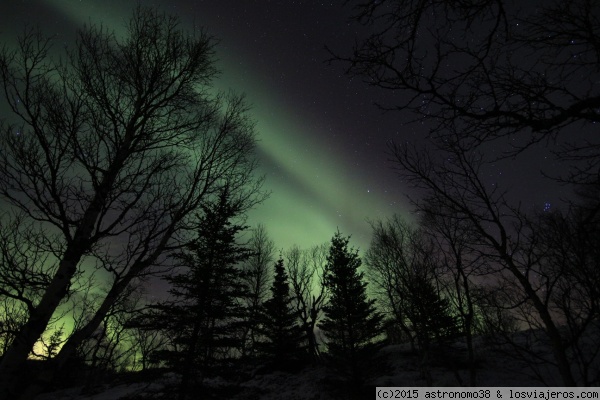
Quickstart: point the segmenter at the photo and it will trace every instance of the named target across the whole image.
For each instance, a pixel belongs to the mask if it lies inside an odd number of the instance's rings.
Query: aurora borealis
[[[266,176],[265,187],[272,196],[249,213],[248,225],[264,224],[278,249],[286,249],[295,244],[304,248],[329,241],[336,229],[347,235],[352,235],[351,244],[364,251],[369,245],[371,232],[368,220],[388,217],[395,213],[410,218],[410,207],[405,196],[412,194],[410,188],[398,179],[386,154],[390,140],[416,142],[427,136],[427,126],[410,122],[405,114],[379,111],[374,102],[394,104],[401,93],[383,92],[345,74],[343,63],[326,63],[330,56],[325,47],[344,53],[351,48],[359,32],[357,24],[348,21],[353,11],[340,2],[244,0],[203,1],[177,0],[166,2],[139,0],[142,6],[155,6],[181,18],[184,30],[204,29],[218,40],[216,55],[221,74],[214,84],[221,90],[245,93],[256,125],[261,172]],[[102,24],[119,34],[135,6],[135,2],[108,0],[20,0],[0,3],[0,33],[7,44],[28,26],[39,26],[44,33],[55,36],[55,46],[71,43],[78,28],[87,23]],[[540,177],[540,169],[553,176],[561,173],[560,165],[555,164],[549,151],[539,149],[516,162],[512,160],[493,166],[487,178],[489,184],[507,188],[526,208],[542,211],[546,204],[555,204],[563,195],[561,187]]]
[[[245,93],[250,104],[258,135],[261,170],[266,176],[265,188],[272,193],[270,198],[250,212],[248,223],[251,227],[262,222],[278,248],[285,249],[295,244],[306,247],[328,241],[338,227],[345,234],[352,235],[354,244],[364,250],[369,241],[370,228],[367,219],[379,218],[407,210],[401,188],[386,160],[385,144],[390,138],[382,133],[387,129],[382,123],[387,117],[374,107],[369,92],[361,82],[350,82],[341,65],[325,65],[328,54],[324,47],[348,46],[353,40],[343,8],[337,4],[254,1],[178,1],[163,3],[141,1],[141,5],[160,6],[165,12],[180,15],[187,30],[202,26],[220,42],[215,50],[222,73],[216,84],[219,89]],[[79,0],[36,0],[9,5],[6,1],[0,7],[4,36],[13,40],[25,24],[38,25],[47,34],[56,35],[57,43],[71,41],[76,29],[86,23],[102,24],[118,33],[131,13],[134,2]]]
[[[265,177],[264,189],[271,196],[249,212],[243,224],[252,229],[260,224],[264,225],[268,238],[275,243],[274,255],[284,256],[292,267],[292,255],[309,253],[283,253],[293,246],[304,248],[329,242],[335,231],[351,236],[350,245],[360,250],[366,277],[376,266],[372,256],[377,250],[378,239],[387,243],[386,247],[391,248],[388,235],[374,235],[373,251],[364,257],[372,236],[370,222],[398,215],[407,220],[419,220],[420,214],[413,215],[407,196],[416,201],[422,200],[433,208],[423,208],[426,224],[423,239],[436,246],[419,246],[419,251],[428,255],[427,262],[414,263],[393,261],[392,267],[400,264],[410,272],[424,268],[424,276],[435,276],[438,296],[447,274],[451,272],[453,258],[446,258],[446,251],[455,247],[445,235],[440,241],[437,234],[447,235],[430,224],[438,223],[431,215],[440,215],[455,223],[451,235],[460,235],[470,252],[468,256],[478,261],[472,263],[474,273],[485,271],[486,276],[494,274],[480,267],[479,260],[502,269],[505,259],[518,282],[527,281],[525,293],[529,296],[538,290],[530,288],[528,277],[521,278],[521,243],[525,243],[525,250],[529,249],[522,226],[531,227],[531,232],[546,230],[545,220],[560,216],[568,201],[563,196],[558,179],[568,171],[568,165],[560,160],[552,150],[563,145],[549,135],[546,145],[537,149],[520,147],[531,137],[538,137],[538,132],[523,129],[502,138],[486,140],[475,146],[462,146],[462,139],[457,143],[454,138],[460,138],[463,125],[457,124],[440,136],[428,136],[429,129],[445,119],[444,115],[433,112],[435,101],[430,101],[429,86],[418,87],[414,96],[410,93],[415,87],[388,85],[403,80],[396,68],[389,79],[375,67],[375,72],[351,69],[359,75],[346,74],[344,69],[349,68],[329,51],[344,55],[352,54],[352,46],[368,35],[369,28],[377,31],[378,20],[371,26],[363,26],[350,19],[351,9],[347,2],[326,3],[309,1],[203,1],[181,0],[154,2],[139,0],[135,2],[87,0],[24,0],[0,5],[1,36],[4,47],[12,47],[18,34],[32,26],[38,26],[45,35],[52,37],[54,46],[49,57],[69,57],[68,49],[73,49],[76,30],[86,24],[102,25],[106,31],[120,37],[136,6],[149,7],[180,17],[182,30],[192,32],[205,31],[216,38],[216,65],[221,72],[214,81],[215,87],[204,92],[210,95],[231,91],[245,94],[247,103],[251,105],[250,117],[256,122],[258,172]],[[207,132],[199,125],[188,125],[187,129],[164,114],[146,119],[142,113],[146,99],[156,99],[156,94],[146,94],[146,79],[149,88],[164,93],[160,82],[170,82],[186,75],[175,72],[180,64],[170,64],[171,54],[178,55],[181,43],[153,39],[152,31],[163,33],[161,26],[143,24],[145,35],[137,37],[131,46],[127,45],[123,51],[107,52],[111,64],[103,64],[103,57],[91,58],[89,63],[76,64],[74,68],[83,72],[84,80],[78,76],[70,83],[71,75],[60,74],[61,63],[53,59],[48,67],[35,61],[46,58],[44,43],[34,36],[31,47],[23,48],[25,55],[21,58],[5,51],[2,60],[2,77],[4,81],[6,103],[0,106],[0,118],[6,118],[8,124],[3,123],[6,147],[0,150],[4,160],[3,197],[14,188],[20,190],[30,171],[42,171],[39,179],[35,173],[32,179],[44,183],[62,183],[62,169],[57,174],[47,161],[55,159],[54,153],[37,156],[36,148],[17,146],[13,149],[12,142],[27,144],[33,137],[42,149],[48,148],[47,137],[59,136],[65,137],[56,148],[59,155],[65,155],[66,175],[78,172],[73,162],[80,159],[90,177],[67,187],[65,198],[69,200],[68,192],[78,194],[89,185],[94,193],[90,208],[81,207],[85,212],[85,219],[64,222],[66,213],[62,213],[63,220],[57,224],[52,218],[45,220],[30,212],[27,217],[41,224],[32,225],[36,235],[28,236],[8,235],[4,242],[27,243],[32,236],[37,252],[47,252],[59,261],[45,259],[38,263],[41,271],[57,271],[42,276],[55,274],[40,302],[40,314],[30,305],[28,311],[32,329],[25,325],[22,336],[30,339],[26,349],[22,341],[17,341],[20,358],[24,360],[32,347],[42,356],[53,354],[41,347],[49,334],[63,336],[57,327],[64,322],[68,332],[84,332],[89,339],[102,323],[104,330],[110,331],[108,310],[119,301],[128,302],[132,300],[132,314],[136,313],[134,301],[139,300],[148,304],[159,302],[163,296],[168,296],[167,280],[161,280],[161,274],[168,274],[178,266],[176,247],[172,246],[193,235],[194,224],[202,215],[190,214],[199,204],[206,205],[206,196],[214,196],[216,192],[200,187],[204,183],[233,183],[248,182],[248,174],[241,173],[231,180],[227,170],[236,173],[242,169],[235,163],[213,167],[211,160],[219,160],[222,153],[216,148],[207,147],[206,152],[189,153],[189,158],[179,158],[175,153],[195,150],[193,138],[209,142],[213,137],[214,126]],[[141,154],[136,158],[142,166],[136,170],[160,171],[181,159],[184,166],[195,165],[200,172],[192,172],[188,169],[174,170],[162,179],[138,185],[128,184],[121,187],[128,196],[141,201],[151,200],[147,208],[139,207],[138,217],[131,217],[132,229],[124,221],[122,231],[103,231],[102,214],[111,217],[114,210],[117,214],[115,221],[121,223],[120,215],[128,216],[129,210],[138,210],[135,202],[112,208],[120,200],[110,201],[116,174],[122,171],[123,183],[132,179],[137,184],[135,169],[120,169],[132,154]],[[180,141],[172,141],[151,150],[166,155],[159,159],[145,153],[150,148],[135,149],[131,143],[146,143],[153,133],[160,135],[171,130],[188,135]],[[226,119],[216,131],[228,138],[225,149],[235,155],[231,149],[251,143],[251,134],[234,136],[238,125]],[[78,108],[73,112],[69,106],[64,106],[63,98],[81,100],[84,121],[89,122],[83,130],[75,123],[54,124],[55,119],[60,122],[79,112]],[[111,147],[95,150],[79,144],[105,132],[115,136],[125,133],[126,139],[103,139],[102,143],[117,143],[116,150]],[[62,206],[63,192],[50,185],[34,186],[30,190],[37,196],[53,195],[47,204]],[[95,118],[96,112],[90,107],[98,103],[100,110],[111,109],[114,104],[119,105],[125,97],[129,107],[134,106],[131,115],[128,108],[118,108],[105,118]],[[200,262],[189,263],[190,270],[206,260],[217,266],[217,261],[208,257],[219,244],[212,243],[201,248]],[[67,239],[64,254],[60,239],[53,245],[53,231],[41,230],[46,222],[54,223]],[[34,100],[42,98],[49,111],[43,115],[46,125],[37,125],[38,116]],[[5,271],[33,268],[38,265],[26,260],[5,264]],[[208,219],[202,219],[200,230],[207,237],[220,231]],[[459,56],[454,62],[436,64],[443,73],[449,73],[451,68],[460,68],[464,60]],[[5,106],[9,106],[25,120],[25,131],[19,125],[10,125],[12,116]],[[115,153],[117,162],[106,167],[86,161],[112,159],[107,156]],[[12,57],[20,62],[24,79],[10,71]],[[34,166],[34,170],[8,157],[15,151]],[[68,83],[63,86],[69,91],[53,91],[54,75]],[[185,101],[164,108],[173,110],[180,116],[179,110],[192,110]],[[201,86],[181,86],[174,93],[185,96]],[[28,235],[28,227],[18,223],[13,227],[4,226],[3,232],[22,230]],[[369,283],[374,298],[377,293],[378,277],[371,274]],[[93,41],[84,41],[91,53],[104,49]],[[105,72],[119,78],[111,87],[102,78]],[[226,116],[225,108],[217,101],[213,116]],[[490,135],[488,125],[474,125],[483,136]],[[39,86],[35,82],[38,70],[45,74],[41,81],[49,86]],[[186,202],[185,190],[203,195]],[[424,76],[425,67],[415,69],[414,77],[417,81]],[[95,312],[97,316],[86,322],[97,301],[103,301]],[[511,104],[511,95],[502,90],[498,97]],[[391,249],[394,254],[405,251],[403,241]],[[450,115],[464,108],[465,102],[460,97],[460,105],[450,109]],[[320,283],[329,281],[330,270],[325,269],[320,278]],[[460,251],[454,253],[457,268],[463,265]],[[239,244],[250,238],[251,230],[247,230],[241,238],[237,237]],[[67,201],[63,209],[78,209],[78,204]],[[398,145],[396,154],[388,154],[390,142]],[[10,86],[14,81],[26,89],[12,91]],[[125,289],[136,290],[135,295],[144,296],[138,299],[125,293]],[[2,250],[5,255],[29,252],[16,250]],[[545,265],[543,261],[526,264],[527,268]],[[117,95],[105,95],[105,88],[114,88]],[[383,112],[375,103],[390,107],[390,112]],[[256,270],[256,289],[263,272]],[[161,111],[164,106],[150,104],[150,109]],[[134,116],[123,124],[114,123],[130,115]],[[243,171],[254,171],[253,165],[244,164]],[[159,14],[151,13],[153,21],[162,21]],[[194,102],[192,106],[205,110],[202,102]],[[311,312],[314,326],[318,316],[318,311]],[[16,290],[30,285],[28,281],[19,281],[21,285]],[[42,286],[47,283],[43,282],[32,286],[32,292]],[[12,221],[11,210],[4,210],[7,219]],[[156,43],[174,43],[172,54],[168,46]],[[529,224],[529,218],[541,221],[539,225]],[[88,97],[87,90],[91,88],[100,88]],[[406,99],[415,106],[411,109],[404,106]],[[152,121],[161,130],[156,130],[145,121]],[[167,219],[160,234],[153,235],[163,223]],[[330,251],[327,265],[330,266],[334,251]],[[6,305],[4,317],[13,315]],[[85,232],[95,230],[102,233],[96,236]],[[400,280],[396,279],[389,284],[393,289]],[[248,263],[247,277],[254,273]],[[376,62],[382,48],[376,47]],[[361,65],[359,51],[358,59],[352,66]],[[70,240],[72,226],[74,231],[73,236],[79,240]],[[206,216],[212,215],[211,210],[203,209]],[[71,350],[75,351],[77,342],[72,341]],[[396,61],[395,52],[391,49],[392,61]],[[22,102],[26,113],[19,114]],[[135,88],[130,92],[125,92],[120,88]],[[559,242],[570,234],[560,234]],[[263,256],[260,248],[253,256]],[[515,148],[524,152],[514,156]],[[66,136],[73,130],[78,136]],[[272,261],[260,261],[262,267]],[[306,286],[304,291],[310,295],[310,287]],[[243,118],[244,133],[248,125]],[[426,78],[429,85],[436,79]],[[38,88],[37,92],[29,91],[30,87]],[[544,247],[540,247],[540,253],[547,253]],[[479,107],[480,111],[488,111],[487,107]],[[461,297],[461,290],[457,287],[457,296]],[[153,79],[165,75],[165,80]],[[456,92],[450,91],[452,101]],[[146,169],[145,164],[157,166]],[[149,59],[140,57],[150,53]],[[59,305],[54,299],[63,299]],[[35,128],[31,132],[26,124]],[[78,328],[83,323],[87,329]],[[2,367],[11,363],[3,361]],[[32,100],[35,107],[28,107]],[[252,321],[254,314],[247,314]],[[35,195],[32,201],[37,207]],[[22,301],[17,295],[15,302]],[[448,19],[446,12],[441,17]],[[400,173],[397,177],[394,166]],[[390,268],[389,262],[383,271]],[[33,342],[41,337],[43,341]],[[426,281],[409,279],[414,282]],[[415,154],[413,164],[411,154]],[[444,129],[450,126],[441,124]],[[10,286],[13,281],[6,280]]]

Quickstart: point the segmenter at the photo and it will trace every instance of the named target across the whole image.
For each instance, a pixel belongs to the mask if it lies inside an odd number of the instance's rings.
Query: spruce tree
[[[427,351],[432,344],[443,344],[448,340],[456,337],[460,332],[458,320],[452,315],[449,301],[441,296],[439,292],[435,287],[432,282],[417,274],[413,279],[410,286],[410,293],[409,304],[405,312],[413,327],[419,346],[421,350]]]
[[[288,281],[288,277],[285,270],[283,260],[280,258],[274,266],[274,278],[271,289],[272,296],[263,304],[262,319],[262,327],[261,332],[266,340],[261,345],[262,352],[271,360],[276,368],[280,368],[288,366],[295,361],[297,361],[301,353],[301,343],[304,337],[304,333],[298,323],[298,313],[293,304]]]
[[[356,250],[348,248],[349,238],[343,238],[339,230],[332,239],[327,260],[325,282],[330,292],[330,299],[328,304],[324,307],[325,317],[320,327],[324,332],[327,339],[328,354],[334,366],[344,374],[355,385],[360,386],[368,376],[370,370],[373,366],[374,357],[379,346],[377,338],[383,332],[381,315],[375,310],[374,301],[367,298],[366,291],[367,283],[363,281],[363,273],[358,271],[361,261]]]
[[[242,319],[244,311],[239,299],[246,295],[246,289],[241,278],[242,270],[237,266],[249,256],[248,250],[236,243],[236,235],[245,228],[230,221],[237,216],[237,209],[230,201],[227,192],[223,192],[216,203],[203,206],[204,213],[201,217],[202,223],[196,240],[184,251],[175,256],[185,271],[165,278],[171,285],[171,300],[155,305],[153,319],[160,326],[164,326],[172,337],[173,350],[162,353],[162,358],[182,374],[180,398],[184,398],[189,389],[189,381],[196,372],[206,373],[212,370],[219,354],[227,353],[239,345],[238,324]]]

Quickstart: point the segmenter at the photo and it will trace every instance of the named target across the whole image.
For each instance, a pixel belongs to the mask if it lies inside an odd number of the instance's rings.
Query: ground
[[[204,380],[204,394],[211,398],[225,398],[233,400],[273,400],[277,399],[296,400],[332,400],[346,397],[344,390],[346,385],[340,381],[338,376],[323,365],[304,368],[296,373],[275,371],[267,372],[265,368],[256,368],[225,378],[219,377]],[[413,387],[436,386],[469,386],[469,374],[466,362],[466,350],[463,344],[457,342],[429,354],[427,367],[420,367],[420,356],[407,345],[386,345],[381,351],[381,373],[371,380],[365,392],[365,398],[373,398],[375,386]],[[560,381],[551,367],[542,367],[535,372],[526,364],[509,355],[506,350],[487,343],[480,337],[477,342],[477,386],[497,387],[502,386],[506,387],[561,386]],[[172,394],[179,377],[172,373],[164,373],[157,378],[135,383],[116,383],[95,388],[94,393],[82,394],[82,387],[75,387],[41,395],[37,400],[115,400],[168,399],[177,397]],[[207,398],[199,393],[197,398]]]

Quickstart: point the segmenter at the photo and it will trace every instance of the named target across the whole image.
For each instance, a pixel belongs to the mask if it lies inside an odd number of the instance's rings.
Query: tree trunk
[[[24,389],[19,387],[20,378],[26,376],[24,369],[26,365],[27,358],[37,340],[41,337],[60,302],[66,295],[72,279],[77,270],[77,266],[84,254],[88,252],[93,243],[90,239],[107,196],[113,186],[117,176],[129,154],[129,147],[132,136],[130,132],[123,147],[118,151],[113,164],[95,193],[74,233],[73,238],[68,244],[58,269],[36,308],[32,311],[27,321],[8,350],[4,355],[0,364],[0,398],[13,399]]]
[[[569,387],[576,386],[576,382],[573,376],[569,360],[566,353],[566,349],[559,331],[549,311],[547,306],[538,296],[536,291],[531,285],[528,279],[524,276],[514,264],[509,255],[504,256],[510,271],[519,281],[528,297],[532,302],[534,307],[537,311],[544,325],[546,333],[550,341],[554,357],[560,374],[563,381],[563,385]]]
[[[83,248],[72,244],[67,250],[63,259],[60,263],[58,270],[44,294],[40,302],[18,334],[13,343],[4,355],[0,364],[0,398],[13,399],[18,397],[18,393],[22,391],[23,379],[30,379],[25,372],[27,359],[34,345],[44,332],[53,314],[66,293],[76,271],[77,265],[83,254]]]
[[[473,387],[477,386],[477,368],[475,362],[475,355],[473,341],[473,324],[475,312],[473,304],[473,300],[471,297],[469,279],[463,268],[460,251],[458,251],[456,255],[457,259],[457,269],[459,273],[456,277],[455,282],[458,296],[459,306],[464,319],[464,325],[466,342],[468,353],[469,377],[469,385]],[[461,295],[461,285],[460,280],[462,277],[462,288],[463,286],[467,310],[464,313],[464,307]]]
[[[55,358],[50,361],[51,365],[44,369],[26,389],[21,396],[21,400],[32,400],[46,388],[50,384],[66,363],[74,354],[83,341],[90,337],[98,328],[120,295],[132,280],[135,274],[129,273],[123,279],[115,283],[90,321],[80,329],[74,332],[65,343]]]
[[[197,352],[196,348],[200,335],[200,323],[199,316],[197,315],[194,322],[192,334],[190,338],[189,346],[186,352],[184,360],[184,364],[181,372],[182,376],[179,388],[178,400],[185,400],[188,396],[189,386],[193,373],[197,369],[194,361]]]

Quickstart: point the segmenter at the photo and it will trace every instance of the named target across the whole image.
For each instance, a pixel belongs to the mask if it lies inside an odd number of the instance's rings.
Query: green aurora
[[[238,55],[234,45],[222,39],[216,50],[221,75],[215,82],[217,89],[246,94],[256,126],[260,172],[265,175],[265,189],[271,193],[269,198],[249,213],[247,223],[250,227],[264,223],[269,235],[274,241],[278,250],[285,250],[295,245],[304,248],[328,242],[338,228],[344,235],[352,235],[351,245],[363,251],[367,249],[370,239],[369,219],[383,218],[407,209],[401,197],[386,193],[371,182],[370,174],[372,169],[358,163],[342,151],[344,135],[333,137],[327,129],[332,124],[322,115],[302,115],[294,109],[295,93],[285,93],[253,66],[251,60]],[[30,16],[26,2],[10,5],[5,1],[0,6],[0,20],[4,21],[0,30],[5,44],[9,45],[23,29],[25,24],[38,25],[45,34],[54,35],[56,48],[73,42],[77,28],[90,23],[103,25],[117,34],[124,34],[123,28],[133,9],[133,3],[112,0],[100,3],[93,0],[33,0],[33,8],[47,11]],[[44,336],[48,337],[62,323],[67,334],[73,329],[72,317],[62,317],[58,324],[49,327]],[[218,38],[225,32],[219,32],[206,21],[208,32]],[[184,20],[184,28],[193,29],[193,22]],[[204,26],[203,21],[196,20],[197,24]],[[173,9],[165,9],[171,14]],[[42,352],[38,346],[35,351]]]
[[[337,229],[353,238],[351,243],[363,251],[370,242],[370,227],[367,220],[382,218],[407,209],[402,198],[393,198],[381,189],[373,187],[368,175],[369,169],[363,170],[338,148],[343,145],[342,138],[334,139],[325,130],[327,123],[322,116],[301,116],[293,110],[294,93],[285,93],[257,73],[250,60],[236,57],[235,44],[222,39],[226,32],[213,32],[217,27],[195,15],[195,22],[183,15],[184,28],[193,29],[194,25],[206,26],[209,33],[221,40],[216,50],[222,75],[214,82],[218,89],[245,93],[250,104],[258,136],[258,152],[262,173],[266,176],[265,189],[272,194],[266,201],[250,212],[247,223],[251,226],[263,223],[278,249],[286,249],[295,244],[303,248],[329,241]],[[37,0],[53,14],[63,17],[71,26],[62,26],[59,20],[49,21],[38,15],[30,22],[40,24],[42,31],[52,35],[56,31],[62,31],[66,42],[73,39],[76,27],[91,23],[100,23],[119,34],[123,33],[123,28],[132,11],[133,3],[112,1],[99,3],[92,0],[75,1],[59,0]],[[165,12],[172,13],[177,11],[170,8]],[[18,27],[18,21],[13,21],[14,27]]]

